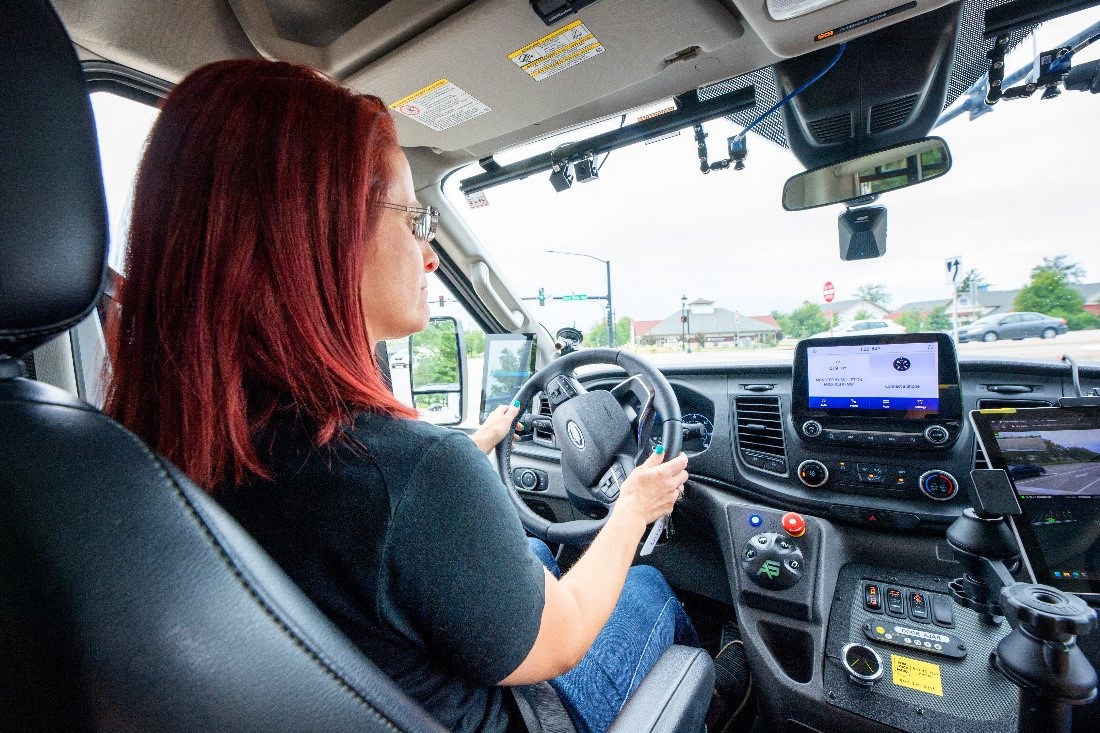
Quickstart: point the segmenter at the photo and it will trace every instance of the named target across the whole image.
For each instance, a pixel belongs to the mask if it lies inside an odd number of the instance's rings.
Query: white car
[[[833,328],[831,333],[827,331],[815,334],[809,338],[820,338],[834,336],[865,335],[892,334],[907,333],[902,326],[887,320],[860,320],[839,325]]]

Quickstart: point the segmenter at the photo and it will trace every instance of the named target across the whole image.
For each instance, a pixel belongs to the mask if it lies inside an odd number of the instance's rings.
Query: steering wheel
[[[612,508],[624,480],[649,454],[655,411],[664,419],[660,438],[666,460],[679,454],[682,442],[681,412],[673,389],[661,372],[645,360],[626,351],[607,348],[594,348],[577,351],[558,358],[532,376],[514,398],[525,408],[538,392],[542,392],[553,408],[553,427],[561,453],[562,476],[572,504],[588,514],[599,514]],[[520,496],[512,480],[511,460],[512,442],[510,433],[495,449],[500,476],[527,531],[547,542],[576,545],[590,543],[608,518],[551,522],[530,509]],[[627,378],[610,390],[586,390],[575,377],[577,367],[600,364],[619,366],[627,372]]]

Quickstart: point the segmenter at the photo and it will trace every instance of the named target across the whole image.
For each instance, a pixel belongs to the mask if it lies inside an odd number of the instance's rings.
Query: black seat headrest
[[[0,356],[20,356],[83,319],[96,302],[106,263],[108,232],[106,209],[94,123],[89,96],[74,49],[56,13],[46,0],[5,0],[0,19],[0,137],[6,149],[0,157]]]

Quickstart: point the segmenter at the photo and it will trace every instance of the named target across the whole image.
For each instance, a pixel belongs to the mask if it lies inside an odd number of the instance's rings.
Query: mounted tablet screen
[[[971,420],[989,465],[1006,471],[1012,481],[1023,513],[1012,520],[1036,580],[1064,591],[1100,597],[1100,408],[1033,408],[977,411],[971,412]]]
[[[485,345],[480,422],[484,422],[488,414],[499,406],[510,403],[523,385],[534,374],[537,353],[535,335],[519,334],[486,334]]]

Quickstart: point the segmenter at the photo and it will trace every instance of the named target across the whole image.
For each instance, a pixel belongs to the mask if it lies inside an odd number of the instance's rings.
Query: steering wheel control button
[[[928,622],[930,615],[927,597],[923,592],[917,591],[910,591],[908,595],[908,608],[910,617],[915,620],[923,622]]]
[[[882,595],[880,586],[874,583],[867,583],[864,587],[864,608],[874,613],[882,613],[883,609],[882,602]]]
[[[923,433],[925,440],[932,445],[939,446],[946,444],[951,436],[945,427],[938,425],[933,425],[926,428]]]
[[[767,590],[776,591],[785,590],[797,584],[801,578],[804,567],[804,559],[800,549],[784,536],[776,533],[763,533],[754,536],[747,541],[742,553],[742,568],[747,577],[756,585]]]
[[[850,643],[842,648],[841,653],[842,663],[851,682],[864,687],[870,687],[883,676],[884,667],[881,659],[875,650],[869,646],[861,643]]]
[[[761,516],[757,514],[752,514],[749,518],[749,525],[755,528],[762,526],[763,520]]]
[[[822,426],[817,420],[806,420],[802,426],[802,432],[804,436],[811,438],[819,437],[822,433]]]
[[[894,616],[900,618],[906,618],[907,616],[905,605],[904,593],[899,588],[893,587],[888,587],[885,593],[885,610],[888,615]]]
[[[906,648],[911,651],[959,659],[967,657],[966,644],[958,637],[940,630],[927,630],[880,620],[872,620],[865,623],[862,628],[866,637],[871,640]]]
[[[959,485],[956,479],[950,473],[937,469],[924,472],[918,480],[918,487],[925,496],[936,501],[946,501],[952,499],[958,493]]]
[[[806,486],[810,488],[817,488],[824,485],[828,480],[829,476],[829,472],[825,465],[819,461],[813,459],[809,459],[802,462],[798,467],[797,474],[800,481]]]
[[[806,523],[804,518],[799,514],[795,512],[786,512],[781,519],[781,524],[784,531],[790,536],[794,538],[802,537],[806,531]]]

